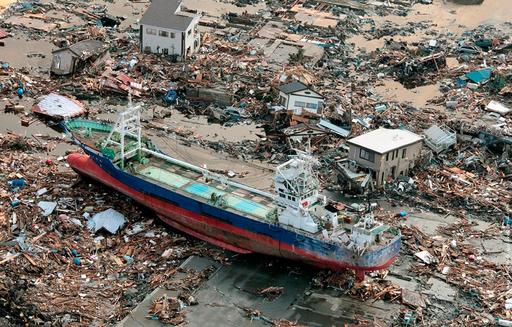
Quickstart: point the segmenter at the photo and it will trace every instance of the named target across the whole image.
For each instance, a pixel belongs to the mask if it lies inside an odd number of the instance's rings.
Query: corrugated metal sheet
[[[323,119],[322,118],[318,124],[318,126],[326,128],[339,135],[342,137],[346,138],[347,137],[350,135],[350,131],[347,130],[333,124],[327,120]]]
[[[88,223],[88,228],[94,232],[96,232],[102,228],[113,234],[114,234],[125,224],[125,220],[124,215],[111,208],[105,211],[95,214],[93,217]]]
[[[32,111],[36,113],[58,118],[66,118],[75,117],[84,114],[86,110],[83,105],[79,102],[60,95],[55,93],[51,93],[51,94],[44,96],[40,102],[33,106]]]

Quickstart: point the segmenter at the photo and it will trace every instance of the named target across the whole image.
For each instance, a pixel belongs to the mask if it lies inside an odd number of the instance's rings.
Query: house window
[[[386,161],[389,161],[389,151],[386,155]]]
[[[191,35],[192,31],[193,30],[190,30],[186,33],[189,35]]]
[[[408,149],[403,149],[402,152],[402,158],[405,158],[406,156],[406,150]]]
[[[375,158],[375,157],[374,153],[365,149],[361,148],[360,151],[360,158],[364,159],[371,162],[374,162]]]
[[[146,28],[146,33],[149,35],[156,35],[156,29],[150,28]]]
[[[302,108],[306,106],[306,103],[301,101],[295,101],[294,105],[297,107],[301,107]]]
[[[149,46],[145,46],[144,49],[145,54],[146,53],[150,53],[151,51],[151,47]]]
[[[169,32],[165,31],[159,30],[159,36],[163,37],[167,37],[169,36]]]
[[[56,56],[54,64],[54,68],[59,69],[60,69],[61,63],[61,56],[59,55],[60,56]]]
[[[398,148],[396,151],[395,149],[395,157],[398,158],[399,152]]]
[[[318,109],[318,105],[314,103],[306,103],[306,108],[311,109],[316,109],[314,110]]]
[[[171,32],[170,34],[170,38],[174,39],[176,36],[174,32]]]
[[[286,106],[286,97],[282,96],[280,98],[280,103],[282,106]]]
[[[164,55],[168,55],[169,53],[168,48],[163,48],[162,51]]]

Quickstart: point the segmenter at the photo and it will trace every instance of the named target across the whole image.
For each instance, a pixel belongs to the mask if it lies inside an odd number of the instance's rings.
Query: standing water
[[[10,4],[15,2],[15,0],[0,0],[0,13],[4,11]]]

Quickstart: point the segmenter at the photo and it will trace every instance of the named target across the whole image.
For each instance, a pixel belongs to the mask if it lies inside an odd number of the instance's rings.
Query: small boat
[[[121,113],[115,124],[76,119],[65,121],[61,124],[66,132],[86,153],[71,153],[67,159],[71,167],[77,172],[128,196],[151,209],[166,223],[176,229],[222,248],[242,254],[258,253],[290,259],[333,270],[354,269],[358,280],[364,279],[364,272],[384,269],[393,263],[399,253],[401,238],[400,231],[376,221],[371,214],[361,215],[350,215],[338,209],[335,202],[330,201],[319,192],[319,184],[314,168],[319,162],[309,154],[301,152],[276,168],[273,193],[254,188],[169,156],[157,149],[150,140],[142,136],[139,107],[130,107]]]

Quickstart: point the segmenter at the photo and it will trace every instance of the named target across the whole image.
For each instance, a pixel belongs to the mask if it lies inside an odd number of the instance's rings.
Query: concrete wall
[[[387,181],[388,177],[395,178],[401,175],[407,176],[409,170],[413,168],[415,163],[419,156],[422,145],[422,140],[411,145],[393,150],[387,153],[381,154],[374,152],[374,162],[369,161],[360,157],[360,153],[361,147],[350,144],[349,159],[356,161],[361,166],[369,169],[375,172],[374,180],[376,181],[377,186],[381,186],[383,181]],[[403,156],[403,150],[406,149],[405,158]],[[393,174],[393,166],[395,168]],[[370,150],[366,149],[366,150],[371,152]]]
[[[313,113],[317,114],[321,112],[321,109],[323,105],[323,99],[316,98],[308,96],[292,94],[286,94],[280,91],[279,98],[284,97],[287,99],[286,104],[282,104],[288,109],[294,111],[294,114],[299,115],[301,114],[303,110]],[[314,109],[305,107],[305,108],[295,105],[296,101],[300,102],[316,104],[318,108]]]
[[[168,49],[169,55],[176,54],[181,55],[183,54],[182,43],[182,32],[177,30],[167,29],[149,25],[139,25],[142,30],[142,36],[141,51],[144,52],[146,47],[150,47],[152,53],[162,53],[165,51],[162,49]],[[169,36],[165,37],[159,35],[159,31],[163,31],[167,32]],[[148,29],[152,29],[156,31],[156,35],[148,34]],[[171,33],[174,33],[175,38],[171,38]]]
[[[200,42],[200,34],[197,30],[197,25],[199,22],[199,18],[195,19],[192,24],[191,24],[189,29],[185,32],[185,48],[183,54],[186,56],[190,55],[193,53],[197,52],[201,45]],[[187,54],[187,49],[190,49],[189,53]],[[197,45],[196,43],[197,40]]]

